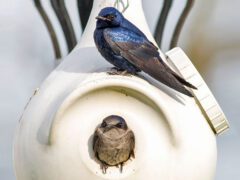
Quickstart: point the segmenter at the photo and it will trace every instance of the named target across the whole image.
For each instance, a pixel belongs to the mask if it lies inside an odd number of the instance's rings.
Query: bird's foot
[[[115,67],[110,70],[112,71],[107,72],[107,74],[112,75],[119,75],[125,76],[129,76],[133,75],[131,74],[126,70],[117,69],[116,67]]]
[[[107,165],[102,163],[100,166],[102,170],[102,173],[105,174],[106,174],[108,166]]]
[[[125,163],[121,163],[120,166],[120,173],[122,173],[123,169],[123,164]]]
[[[121,164],[117,164],[116,167],[119,168],[121,174],[123,170],[123,167],[124,163],[119,163]]]

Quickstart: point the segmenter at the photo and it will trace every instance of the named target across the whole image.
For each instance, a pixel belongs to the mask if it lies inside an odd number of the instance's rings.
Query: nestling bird
[[[122,172],[122,168],[125,161],[126,162],[129,158],[134,157],[135,139],[134,134],[128,127],[125,120],[121,117],[116,115],[112,115],[107,117],[102,121],[100,127],[96,128],[93,139],[93,148],[95,156],[99,161],[101,165],[102,173],[106,173],[108,166],[115,166],[119,167],[120,165],[120,172]]]
[[[138,28],[126,19],[124,17],[118,10],[112,7],[107,7],[102,9],[99,14],[96,18],[97,19],[96,28],[94,32],[94,40],[97,47],[102,56],[108,61],[116,67],[119,72],[127,72],[132,74],[136,74],[138,72],[143,71],[164,84],[188,96],[193,97],[192,93],[183,86],[186,86],[195,89],[197,88],[185,80],[176,73],[169,68],[167,64],[163,61],[159,55],[158,48],[151,42],[147,38]]]

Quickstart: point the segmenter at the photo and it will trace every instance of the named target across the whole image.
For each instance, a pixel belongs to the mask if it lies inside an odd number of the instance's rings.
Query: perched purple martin
[[[164,84],[188,96],[193,97],[192,93],[183,86],[186,86],[194,89],[198,89],[197,88],[185,80],[176,73],[169,68],[161,58],[159,55],[158,48],[151,42],[147,38],[138,28],[126,19],[124,17],[118,10],[112,7],[107,7],[102,9],[99,14],[96,18],[97,19],[96,28],[94,32],[94,37],[95,43],[99,51],[104,58],[116,67],[119,72],[127,72],[132,74],[136,74],[138,72],[143,71]]]
[[[117,166],[117,168],[120,164],[120,172],[122,172],[122,168],[125,161],[126,162],[129,158],[134,157],[135,138],[133,133],[128,127],[125,121],[122,117],[114,115],[113,115],[106,117],[102,122],[100,126],[96,128],[93,139],[93,148],[95,156],[99,161],[101,165],[102,173],[106,173],[108,166]]]

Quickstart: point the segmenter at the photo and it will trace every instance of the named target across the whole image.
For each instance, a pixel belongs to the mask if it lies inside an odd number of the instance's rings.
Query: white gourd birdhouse
[[[143,180],[147,179],[180,180],[209,180],[214,179],[217,157],[216,137],[213,130],[215,126],[211,127],[198,103],[196,99],[190,98],[154,81],[144,74],[140,77],[132,76],[109,75],[106,73],[112,65],[102,58],[94,45],[93,34],[95,27],[95,18],[100,10],[107,6],[113,6],[115,0],[95,0],[90,18],[80,43],[73,51],[49,76],[34,94],[25,110],[19,123],[14,146],[14,163],[17,180],[48,180],[111,179],[134,179]],[[102,121],[106,117],[113,114],[122,116],[134,133],[136,141],[135,158],[126,162],[121,173],[117,167],[109,167],[105,175],[95,160],[92,148],[92,137],[95,129]],[[128,9],[124,12],[124,16],[139,27],[153,43],[154,41],[149,30],[143,13],[141,0],[130,0]],[[174,65],[174,51],[181,52],[180,48],[167,54]],[[161,57],[166,60],[162,52]]]

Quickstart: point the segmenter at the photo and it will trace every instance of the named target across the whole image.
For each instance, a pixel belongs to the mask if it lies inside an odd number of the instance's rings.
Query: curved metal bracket
[[[71,21],[66,8],[65,5],[64,0],[51,0],[51,4],[53,8],[60,23],[64,33],[68,48],[69,53],[73,48],[74,48],[77,43],[77,42],[74,31]]]

